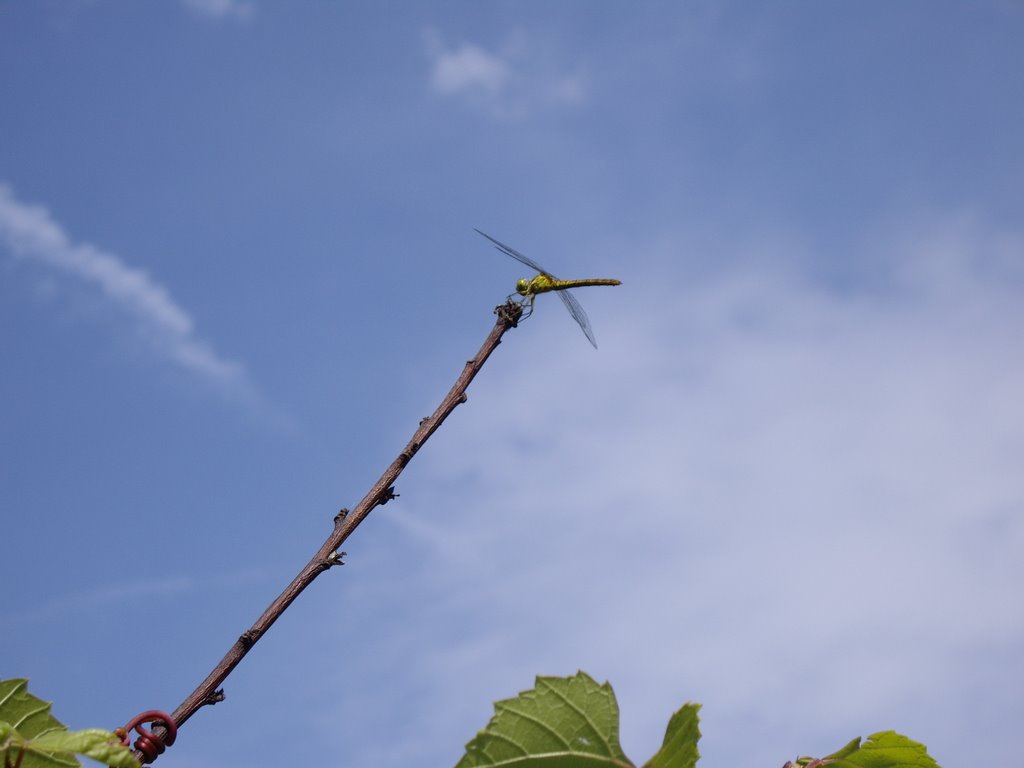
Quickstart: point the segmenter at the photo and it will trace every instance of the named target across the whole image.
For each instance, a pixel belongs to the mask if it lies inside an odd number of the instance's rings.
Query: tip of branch
[[[517,327],[517,323],[523,314],[523,308],[522,303],[514,300],[510,297],[505,303],[495,307],[494,312],[500,319],[506,322],[512,327]]]

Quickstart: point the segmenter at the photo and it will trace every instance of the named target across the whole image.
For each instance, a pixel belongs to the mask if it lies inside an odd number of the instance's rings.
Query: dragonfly
[[[539,273],[531,279],[521,278],[516,282],[516,293],[523,298],[522,303],[532,312],[534,299],[538,294],[555,291],[572,317],[578,324],[589,341],[596,350],[597,344],[589,320],[583,308],[569,289],[579,287],[620,285],[621,281],[614,279],[595,278],[591,279],[565,280],[558,279],[530,258],[476,228],[477,233],[489,240],[498,250]]]

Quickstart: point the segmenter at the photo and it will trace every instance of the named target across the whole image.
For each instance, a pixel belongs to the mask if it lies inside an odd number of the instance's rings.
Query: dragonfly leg
[[[534,307],[534,295],[523,296],[517,293],[507,295],[506,302],[513,302],[517,304],[523,309],[519,319],[524,319],[528,317],[532,314]]]
[[[520,319],[525,319],[532,315],[534,307],[534,296],[533,294],[520,298],[520,302],[523,308],[523,313]]]

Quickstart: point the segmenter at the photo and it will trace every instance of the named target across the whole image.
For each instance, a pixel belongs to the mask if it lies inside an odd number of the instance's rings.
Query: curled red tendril
[[[156,710],[150,710],[137,715],[124,726],[116,731],[121,737],[123,745],[128,746],[130,739],[130,733],[133,729],[138,732],[139,737],[132,747],[143,755],[145,763],[151,763],[170,746],[175,742],[177,727],[170,715],[164,712]],[[158,723],[163,725],[168,732],[161,737],[142,726],[147,723]]]

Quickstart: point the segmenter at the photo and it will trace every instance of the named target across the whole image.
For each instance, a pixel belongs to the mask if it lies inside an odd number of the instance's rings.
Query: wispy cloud
[[[230,392],[252,399],[254,392],[243,367],[237,362],[221,356],[210,345],[196,334],[194,320],[186,310],[177,303],[167,290],[144,271],[129,265],[117,256],[87,243],[74,243],[45,207],[25,203],[19,200],[9,185],[0,183],[0,244],[6,245],[16,256],[48,267],[60,275],[75,278],[96,289],[114,306],[135,320],[136,327],[158,352],[179,367]]]
[[[466,99],[499,118],[524,118],[539,109],[555,107],[570,107],[582,103],[586,97],[585,81],[581,73],[566,74],[547,52],[520,35],[511,36],[497,51],[490,51],[478,44],[467,42],[449,46],[435,29],[427,29],[423,35],[427,55],[431,64],[430,87],[441,96]]]
[[[182,0],[183,4],[190,10],[202,16],[213,19],[232,19],[242,21],[249,19],[255,10],[250,3],[240,0]]]
[[[213,590],[231,592],[247,585],[260,584],[266,580],[266,573],[257,569],[240,569],[235,571],[216,573],[209,573],[147,578],[137,581],[114,584],[110,583],[87,586],[45,600],[22,612],[13,614],[11,618],[17,621],[48,621],[72,614],[83,614],[103,612],[113,609],[123,611],[126,606],[142,598],[151,603],[157,600],[171,601],[199,589],[208,592]]]
[[[144,598],[151,601],[157,599],[168,599],[187,592],[194,588],[194,582],[190,577],[178,577],[143,580],[128,584],[107,585],[97,586],[50,599],[21,614],[16,615],[17,621],[46,621],[72,613],[89,613],[103,611],[113,606],[121,609],[135,599]]]

